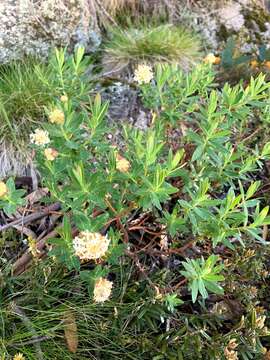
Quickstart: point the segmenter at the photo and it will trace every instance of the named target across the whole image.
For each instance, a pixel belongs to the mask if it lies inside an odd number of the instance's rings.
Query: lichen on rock
[[[91,7],[91,1],[85,0],[5,0],[0,3],[0,63],[5,63],[11,60],[17,59],[29,54],[46,58],[52,47],[60,46],[73,48],[80,44],[85,47],[88,52],[96,49],[101,40],[96,21],[94,7]]]
[[[258,48],[258,45],[264,45],[268,46],[270,38],[270,16],[269,9],[265,6],[264,6],[262,1],[248,0],[232,0],[224,1],[217,0],[210,2],[205,0],[199,8],[195,8],[196,28],[202,34],[206,41],[209,49],[219,50],[224,47],[224,43],[228,40],[227,39],[233,36],[237,43],[239,51],[246,53],[252,52]]]

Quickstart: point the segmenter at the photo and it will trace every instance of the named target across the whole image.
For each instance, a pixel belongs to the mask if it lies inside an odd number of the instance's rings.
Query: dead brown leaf
[[[67,345],[67,346],[70,352],[74,353],[77,351],[78,345],[78,333],[77,328],[76,319],[72,311],[68,310],[69,311],[66,311],[63,318],[65,339],[66,339]]]
[[[30,205],[31,205],[38,202],[49,193],[49,192],[48,188],[39,188],[26,196],[25,198]]]

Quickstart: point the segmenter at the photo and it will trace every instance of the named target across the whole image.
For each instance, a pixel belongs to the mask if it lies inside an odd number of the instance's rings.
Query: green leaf
[[[199,145],[194,152],[192,156],[192,157],[191,161],[195,161],[201,158],[203,153],[204,148],[203,145]]]
[[[195,303],[198,295],[199,287],[198,280],[194,280],[191,284],[190,288],[191,286],[192,298],[192,302]]]

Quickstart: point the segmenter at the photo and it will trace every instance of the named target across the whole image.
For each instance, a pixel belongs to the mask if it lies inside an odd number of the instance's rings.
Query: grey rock
[[[193,18],[193,22],[189,21],[189,24],[203,37],[206,50],[213,50],[219,52],[220,48],[224,48],[224,43],[229,37],[233,36],[237,41],[237,45],[239,50],[244,53],[252,52],[258,48],[258,45],[268,45],[270,41],[270,34],[269,25],[270,23],[269,2],[265,0],[229,0],[225,1],[215,0],[211,1],[203,0],[200,6],[189,8],[188,19]],[[187,14],[182,15],[187,17]]]
[[[24,57],[26,55],[33,55],[45,58],[54,46],[63,47],[68,47],[70,50],[79,45],[84,46],[88,52],[94,51],[99,45],[101,41],[101,36],[97,25],[95,9],[92,5],[92,0],[2,0],[0,3],[0,63],[5,63],[12,60]]]

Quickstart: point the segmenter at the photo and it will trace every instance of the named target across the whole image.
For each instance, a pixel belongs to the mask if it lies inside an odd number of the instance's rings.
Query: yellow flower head
[[[239,358],[238,359],[238,355],[237,351],[233,350],[231,350],[226,347],[224,351],[224,353],[226,360],[238,360]]]
[[[8,192],[8,189],[5,183],[1,181],[0,182],[0,198],[5,196]]]
[[[51,148],[48,148],[44,150],[44,155],[48,161],[54,161],[58,155],[58,153],[55,149]]]
[[[116,169],[121,172],[128,172],[128,171],[130,167],[130,162],[126,159],[120,155],[118,154],[117,153],[116,160]]]
[[[218,56],[217,55],[214,63],[215,65],[219,65],[221,62],[221,58]]]
[[[230,340],[227,346],[228,348],[233,350],[238,346],[237,342],[238,341],[234,338]]]
[[[63,111],[57,108],[55,108],[49,115],[49,121],[58,125],[63,125],[65,120],[65,116]]]
[[[34,258],[38,258],[38,254],[39,256],[40,251],[37,246],[37,242],[36,239],[32,238],[33,237],[28,237],[27,242],[28,240],[28,245],[29,251]]]
[[[64,103],[65,103],[69,100],[68,99],[67,95],[63,95],[60,97],[60,101]]]
[[[213,64],[217,65],[218,64],[221,62],[221,58],[220,57],[216,57],[213,53],[209,53],[204,59],[204,62],[208,64]]]
[[[143,64],[140,64],[135,71],[135,73],[134,80],[140,84],[149,83],[153,78],[153,72],[151,67],[147,65]]]
[[[13,360],[25,360],[25,358],[22,353],[17,353],[13,358]]]
[[[109,299],[109,296],[110,298],[113,283],[110,281],[104,278],[100,278],[96,281],[94,289],[94,301],[97,302],[104,302]]]
[[[85,260],[98,259],[105,255],[108,249],[110,241],[106,236],[104,236],[99,233],[93,233],[87,230],[86,231],[82,231],[79,235],[74,238],[73,242],[73,246],[76,254],[81,260]]]
[[[250,64],[250,65],[252,69],[256,69],[257,68],[259,64],[257,60],[256,61],[255,59],[251,61]]]
[[[266,318],[266,316],[264,315],[260,316],[258,316],[255,322],[256,323],[256,327],[260,329],[263,329]]]
[[[32,143],[39,146],[43,146],[49,143],[50,141],[48,132],[46,130],[38,129],[37,129],[33,132],[35,133],[30,134],[30,139],[31,143]]]

